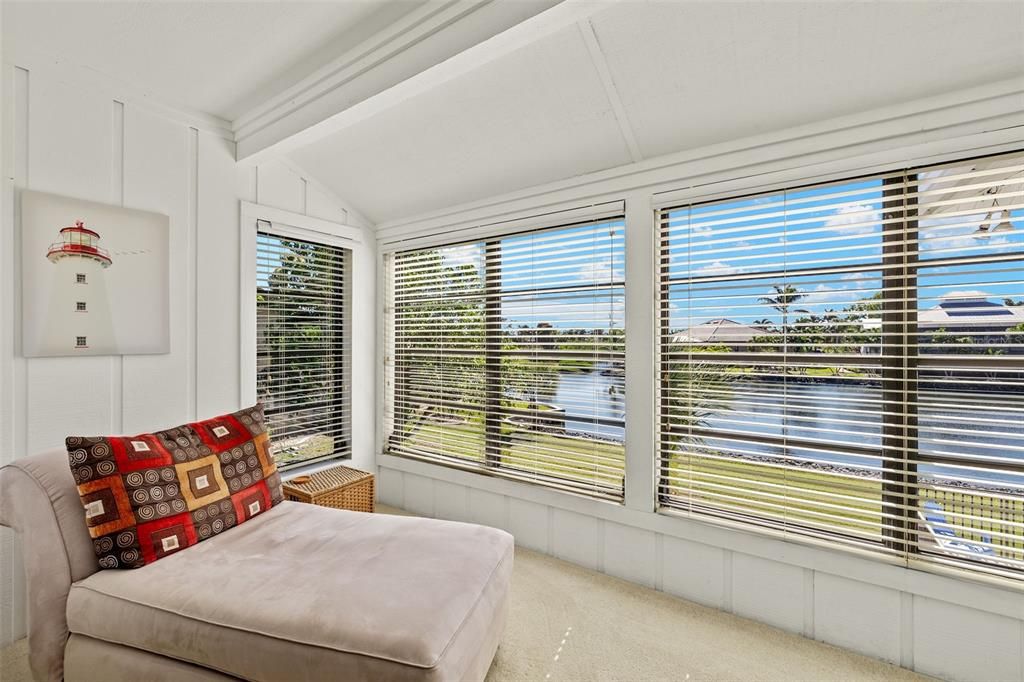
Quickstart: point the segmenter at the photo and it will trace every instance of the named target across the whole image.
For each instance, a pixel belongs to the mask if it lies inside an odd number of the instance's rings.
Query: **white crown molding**
[[[254,163],[269,155],[279,155],[310,144],[464,74],[584,18],[608,4],[609,0],[534,0],[527,2],[452,0],[431,13],[425,9],[394,25],[290,89],[289,93],[244,115],[235,124],[239,160]]]
[[[166,103],[146,90],[127,83],[91,68],[49,56],[36,51],[23,50],[11,57],[10,64],[34,73],[49,77],[81,89],[91,89],[102,93],[112,99],[153,112],[165,118],[233,142],[234,134],[229,121],[213,115]]]
[[[470,0],[428,0],[425,4],[314,71],[296,83],[237,117],[231,125],[239,138],[249,135],[289,112],[305,104],[331,89],[338,87],[353,70],[364,69],[389,50],[393,55],[439,30],[453,21],[479,7],[483,3]]]
[[[390,241],[406,234],[491,222],[529,208],[541,213],[585,202],[606,200],[639,190],[654,194],[683,191],[691,195],[713,192],[731,181],[749,186],[758,181],[768,181],[768,174],[785,172],[795,178],[829,172],[828,163],[839,173],[896,163],[918,164],[942,154],[952,154],[993,146],[1024,146],[1024,78],[1014,78],[924,99],[663,156],[537,186],[420,215],[382,222],[377,227],[378,240]],[[664,195],[657,200],[666,203]]]
[[[492,223],[441,231],[431,231],[423,233],[404,234],[394,241],[378,240],[379,247],[383,251],[415,249],[472,240],[477,240],[517,232],[522,232],[594,221],[613,219],[624,215],[626,209],[625,201],[621,200],[611,201],[576,207],[543,214],[537,214],[528,210],[517,216],[503,216],[502,220]]]

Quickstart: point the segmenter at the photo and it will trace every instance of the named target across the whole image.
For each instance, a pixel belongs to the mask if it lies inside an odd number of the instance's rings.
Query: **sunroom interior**
[[[146,433],[263,403],[278,470],[285,481],[342,464],[375,475],[376,501],[386,511],[499,528],[515,538],[519,570],[512,582],[511,628],[486,679],[877,679],[913,673],[955,680],[1024,680],[1024,2],[687,2],[384,0],[377,2],[3,2],[2,7],[0,306],[0,465],[62,445],[69,433]],[[31,190],[168,215],[168,353],[29,357],[23,345],[23,194]],[[0,528],[0,641],[11,676],[28,625],[22,539]],[[781,666],[795,642],[824,642],[821,667]],[[690,630],[643,630],[673,607],[689,608]],[[706,650],[679,660],[703,620],[723,628]],[[758,652],[760,669],[734,661],[745,645]],[[848,651],[888,667],[848,663]]]

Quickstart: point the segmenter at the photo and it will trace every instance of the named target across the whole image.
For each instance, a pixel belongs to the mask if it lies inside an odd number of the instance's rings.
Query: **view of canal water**
[[[734,383],[731,408],[707,417],[705,427],[716,430],[854,445],[870,447],[881,445],[881,424],[880,389],[871,386],[823,381],[814,383],[792,382],[785,387],[787,409],[783,409],[781,383],[745,380]],[[1024,459],[1024,393],[922,393],[919,398],[919,440],[921,453]],[[595,419],[624,420],[625,378],[604,367],[586,372],[563,372],[551,403],[565,410],[567,431],[615,439],[624,438],[624,427],[593,423]],[[815,449],[813,458],[840,464],[879,467],[880,460]],[[745,441],[743,451],[752,455],[779,456],[787,454],[777,445]],[[1024,476],[974,472],[973,477],[1024,485]],[[921,464],[919,472],[957,476],[952,468]],[[1006,410],[1019,411],[1020,419],[1008,418]],[[714,446],[728,448],[726,442],[717,442]]]

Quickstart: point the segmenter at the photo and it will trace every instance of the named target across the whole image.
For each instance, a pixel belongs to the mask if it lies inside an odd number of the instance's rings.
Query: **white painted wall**
[[[655,206],[872,172],[922,163],[1024,147],[1024,82],[1019,79],[912,103],[649,160],[377,226],[382,252],[406,239],[443,230],[461,229],[466,239],[476,227],[564,211],[603,202],[625,201],[627,222],[626,488],[624,505],[593,500],[519,482],[383,454],[377,456],[380,501],[427,516],[487,524],[512,532],[519,545],[656,589],[935,676],[961,680],[1024,680],[1024,590],[1003,583],[915,569],[850,551],[758,533],[742,527],[658,512],[654,507],[654,404]],[[380,404],[378,429],[383,429],[383,408]]]
[[[697,521],[633,511],[606,503],[525,488],[520,484],[386,456],[379,457],[378,489],[380,502],[427,516],[490,525],[514,534],[519,545],[686,599],[942,678],[990,682],[1000,680],[1019,682],[1023,677],[1024,603],[1021,593],[921,573],[832,550],[812,548],[738,531],[709,527]]]
[[[376,324],[377,244],[372,225],[353,208],[295,167],[279,161],[271,161],[254,166],[240,166],[237,175],[239,196],[245,201],[354,228],[358,233],[360,241],[348,245],[352,252],[350,285],[351,289],[351,387],[352,458],[349,465],[366,470],[374,470],[377,447],[375,440],[376,370]],[[254,249],[252,254],[243,254],[243,258],[255,258]],[[251,225],[242,225],[242,229],[253,229]]]
[[[0,466],[23,455],[61,446],[68,434],[134,433],[163,428],[241,408],[239,300],[240,295],[239,200],[258,201],[321,218],[371,229],[360,216],[295,169],[271,164],[256,169],[237,166],[234,146],[218,126],[203,127],[201,117],[173,111],[101,79],[83,80],[75,67],[11,56],[3,65],[2,145],[3,189],[0,199]],[[113,357],[23,358],[20,351],[19,235],[18,192],[27,188],[158,212],[170,215],[171,279],[171,352],[165,355]],[[367,468],[373,466],[374,347],[375,241],[370,233],[354,255],[353,350],[353,424],[365,422],[367,428],[355,428],[354,463]],[[24,592],[19,553],[13,533],[0,528],[0,646],[24,635]]]
[[[238,407],[236,298],[226,296],[223,284],[237,281],[237,199],[235,195],[233,142],[150,107],[134,95],[71,80],[56,65],[18,61],[3,63],[3,166],[4,200],[0,223],[0,304],[3,331],[0,343],[0,465],[27,453],[62,446],[66,434],[135,432],[171,426],[197,417]],[[20,351],[19,229],[18,200],[20,190],[29,188],[170,215],[171,276],[171,352],[165,355],[113,357],[22,358]],[[0,644],[24,633],[24,611],[19,559],[6,529],[0,549]]]

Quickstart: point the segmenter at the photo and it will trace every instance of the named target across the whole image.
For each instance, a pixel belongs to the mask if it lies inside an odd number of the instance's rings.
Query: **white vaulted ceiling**
[[[636,139],[634,150],[644,159],[1024,75],[1024,2],[622,2],[612,4],[571,25],[368,118],[290,152],[293,162],[354,203],[374,221],[386,222],[631,162],[628,138]],[[622,120],[618,120],[611,101],[620,99]],[[584,36],[592,32],[590,51]]]
[[[671,0],[399,0],[257,1],[87,0],[80,2],[2,2],[5,62],[18,64],[10,55],[43,54],[101,73],[169,105],[221,117],[237,142],[238,158],[254,164],[279,156],[380,224],[643,160],[1024,76],[1024,1],[812,0],[804,2]]]
[[[300,167],[370,211],[370,219],[383,220],[575,175],[586,171],[620,165],[631,161],[610,105],[577,27],[570,26],[533,44],[292,154]]]
[[[165,103],[217,116],[230,121],[362,41],[367,36],[423,4],[427,0],[402,0],[383,2],[368,0],[338,2],[291,0],[286,2],[167,0],[81,1],[16,0],[3,2],[5,59],[16,64],[14,55],[39,54],[88,67],[153,96]]]
[[[619,6],[592,17],[603,52],[643,154],[648,157],[918,99],[1024,73],[1024,2],[808,2],[655,3]]]

